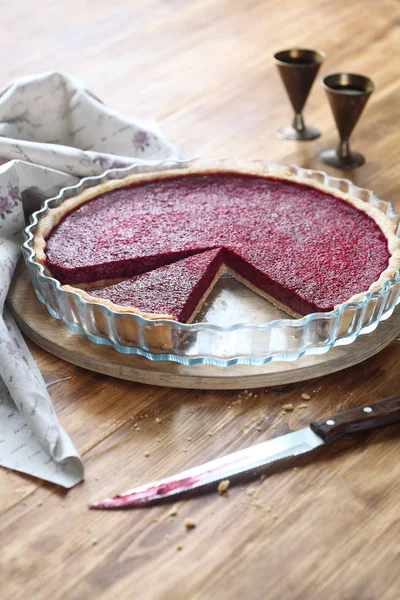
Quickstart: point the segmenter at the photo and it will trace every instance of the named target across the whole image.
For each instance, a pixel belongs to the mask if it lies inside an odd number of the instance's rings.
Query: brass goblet
[[[351,152],[349,145],[349,138],[370,96],[375,88],[374,82],[369,78],[362,75],[349,73],[337,73],[328,76],[322,81],[330,104],[340,137],[339,147],[328,149],[320,153],[320,158],[324,163],[337,168],[345,170],[357,168],[364,164],[365,160],[364,156],[357,152]]]
[[[287,92],[295,114],[293,124],[281,127],[277,132],[277,136],[283,139],[305,141],[315,139],[320,136],[320,132],[317,128],[305,125],[302,114],[305,103],[320,67],[325,58],[325,53],[318,50],[294,48],[278,52],[274,56],[275,62],[277,66],[282,80]]]

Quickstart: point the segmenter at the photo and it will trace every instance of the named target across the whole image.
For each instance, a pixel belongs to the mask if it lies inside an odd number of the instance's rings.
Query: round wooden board
[[[50,316],[46,308],[36,297],[25,265],[20,261],[13,279],[7,301],[8,306],[22,331],[39,346],[56,356],[80,367],[111,376],[137,382],[162,386],[198,389],[234,389],[253,388],[291,383],[318,377],[350,367],[371,357],[391,343],[400,334],[400,308],[387,320],[382,322],[373,333],[360,336],[353,344],[333,348],[325,354],[305,357],[291,362],[273,362],[258,366],[238,365],[227,367],[218,367],[206,365],[185,366],[167,361],[152,361],[140,356],[122,354],[107,346],[92,343],[82,334],[73,333],[60,321]]]

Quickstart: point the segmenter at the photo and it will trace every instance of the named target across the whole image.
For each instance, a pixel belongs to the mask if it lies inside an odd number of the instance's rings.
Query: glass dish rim
[[[21,247],[26,262],[35,272],[40,282],[53,284],[59,294],[73,296],[81,306],[99,307],[96,303],[88,301],[76,292],[62,289],[61,283],[56,279],[46,274],[44,266],[35,260],[35,252],[31,244],[34,237],[33,229],[53,204],[76,195],[89,187],[93,187],[105,181],[123,179],[125,176],[154,168],[156,172],[178,168],[184,168],[196,163],[210,164],[214,163],[245,164],[250,166],[265,165],[278,176],[288,171],[308,180],[312,186],[313,178],[320,177],[325,185],[329,185],[333,182],[347,184],[349,195],[354,195],[354,191],[368,194],[368,203],[375,200],[386,207],[382,212],[400,219],[400,213],[396,212],[391,202],[379,198],[374,191],[358,186],[348,179],[331,175],[321,170],[309,169],[292,164],[288,165],[260,159],[192,158],[190,159],[169,159],[134,162],[129,166],[108,169],[99,175],[83,177],[75,184],[61,188],[58,194],[45,200],[40,208],[30,215],[29,222],[23,232],[24,240]],[[272,320],[266,323],[236,323],[225,327],[205,322],[185,323],[167,319],[150,319],[134,313],[120,313],[107,306],[102,306],[102,310],[111,318],[120,318],[127,315],[143,327],[153,327],[165,324],[172,325],[177,324],[182,331],[193,332],[203,330],[218,333],[229,333],[245,329],[252,331],[267,331],[276,327],[283,328],[287,327],[301,328],[318,319],[338,319],[345,310],[351,308],[355,309],[366,307],[371,299],[386,295],[392,286],[400,282],[400,269],[394,276],[386,281],[379,290],[364,293],[362,299],[356,302],[346,302],[331,311],[311,313],[301,318],[285,318]],[[145,350],[128,346],[129,350],[120,350],[120,346],[109,339],[105,338],[94,342],[109,345],[121,352],[143,355],[152,360],[168,360],[185,364],[207,363],[219,366],[227,366],[233,364],[261,364],[274,360],[294,360],[306,354],[313,354],[313,347],[307,347],[305,351],[290,357],[288,352],[284,358],[280,357],[252,358],[248,356],[229,359],[220,359],[207,355],[186,358],[175,354],[149,352]],[[53,317],[61,318],[70,330],[82,332],[90,338],[84,330],[68,322],[60,315],[55,314],[46,301],[39,296]],[[325,352],[333,346],[327,344]],[[365,331],[360,330],[356,337]],[[33,286],[37,295],[39,291]],[[317,353],[321,352],[320,346]]]

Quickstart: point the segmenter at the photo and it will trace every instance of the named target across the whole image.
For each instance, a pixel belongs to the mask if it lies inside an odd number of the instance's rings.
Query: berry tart
[[[211,165],[195,165],[182,171],[178,168],[160,172],[136,174],[93,187],[51,209],[39,220],[33,242],[36,259],[64,289],[78,293],[84,300],[111,308],[118,313],[134,313],[151,320],[162,319],[190,323],[193,319],[222,273],[229,273],[293,317],[331,311],[344,303],[359,302],[367,292],[380,290],[386,281],[393,277],[400,265],[400,246],[392,221],[378,209],[338,189],[292,175],[289,171],[278,175],[262,165],[240,165],[223,161]],[[159,331],[158,346],[167,347],[171,342]]]

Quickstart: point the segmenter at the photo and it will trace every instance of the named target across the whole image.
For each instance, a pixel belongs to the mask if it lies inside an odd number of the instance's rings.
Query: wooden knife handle
[[[400,394],[392,397],[376,402],[366,406],[353,409],[339,413],[330,418],[319,419],[312,422],[310,426],[313,431],[327,443],[359,431],[371,429],[400,422]]]

